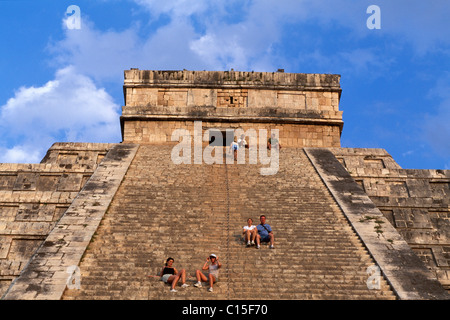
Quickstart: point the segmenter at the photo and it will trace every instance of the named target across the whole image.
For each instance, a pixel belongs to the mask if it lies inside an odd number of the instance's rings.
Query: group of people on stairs
[[[247,221],[247,225],[243,227],[244,240],[247,246],[255,245],[258,250],[262,242],[266,242],[270,243],[269,249],[274,249],[274,234],[270,225],[266,223],[266,219],[265,215],[260,215],[260,224],[256,226],[252,225],[253,221],[250,217]],[[202,286],[202,282],[209,282],[209,292],[213,292],[213,284],[219,280],[219,270],[222,266],[217,255],[211,253],[200,270],[196,270],[195,276],[197,281],[193,286],[201,288]],[[173,265],[174,259],[170,257],[166,261],[163,270],[161,270],[160,277],[163,282],[171,285],[170,292],[178,292],[175,288],[181,278],[181,287],[185,288],[189,286],[186,282],[186,270],[182,268],[179,272]],[[207,274],[203,273],[208,270]]]

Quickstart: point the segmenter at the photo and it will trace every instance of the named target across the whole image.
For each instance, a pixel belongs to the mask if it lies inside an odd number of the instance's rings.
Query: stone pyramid
[[[341,91],[339,75],[249,72],[177,71],[152,71],[132,69],[125,71],[124,91],[125,101],[121,119],[122,143],[55,143],[40,164],[0,164],[0,296],[6,300],[84,300],[88,299],[155,300],[234,300],[267,299],[271,300],[328,299],[449,299],[450,284],[450,170],[403,170],[384,149],[340,148],[340,140],[343,124],[339,103]],[[242,229],[249,217],[258,225],[260,215],[265,215],[274,232],[276,248],[245,246]],[[201,288],[194,287],[196,273],[211,253],[215,253],[223,265],[212,293],[205,282]],[[158,277],[167,257],[173,257],[176,269],[185,269],[187,288],[178,287],[175,294]],[[248,147],[240,147],[235,156],[229,145],[243,134]]]

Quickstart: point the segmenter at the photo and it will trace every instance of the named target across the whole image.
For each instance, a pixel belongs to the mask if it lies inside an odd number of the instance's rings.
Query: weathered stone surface
[[[296,89],[303,88],[331,88],[339,92],[341,91],[339,81],[341,76],[329,74],[309,74],[295,73],[273,72],[251,72],[229,71],[190,71],[186,70],[178,71],[166,71],[144,70],[133,69],[124,71],[124,87],[145,86],[147,87],[164,85],[169,88],[189,86],[195,88],[209,87],[224,88],[230,87],[249,88],[268,88],[277,90],[281,88],[288,89],[292,88]]]
[[[450,291],[450,257],[448,253],[450,245],[450,213],[449,209],[450,199],[450,170],[424,170],[402,169],[384,149],[359,149],[333,148],[332,151],[350,174],[360,185],[376,206],[403,237],[412,249],[417,254],[446,289]],[[382,161],[383,165],[372,166],[368,167],[363,161],[369,157]]]
[[[4,294],[9,285],[19,274],[34,253],[75,198],[95,169],[112,144],[68,143],[55,143],[49,150],[40,164],[0,164],[0,296]]]
[[[28,264],[4,295],[5,299],[60,299],[66,287],[67,282],[70,275],[67,271],[73,266],[77,266],[91,239],[119,186],[137,150],[137,146],[122,144],[117,144],[111,148],[86,185],[51,231],[47,232],[48,236],[33,256]]]
[[[125,100],[121,119],[123,144],[59,143],[52,146],[40,164],[0,164],[0,295],[6,292],[5,299],[357,299],[448,299],[442,288],[450,289],[450,247],[449,242],[450,170],[403,170],[385,150],[339,148],[343,125],[339,102],[341,90],[338,75],[243,72],[143,71],[133,69],[125,72],[124,92]],[[247,154],[244,164],[215,164],[197,163],[195,153],[192,164],[174,164],[171,159],[171,150],[178,141],[172,141],[172,132],[181,128],[201,138],[209,128],[226,133],[226,129],[267,130],[278,129],[282,148],[279,154],[279,169],[275,175],[260,175],[267,165],[250,162]],[[176,265],[188,270],[188,284],[193,282],[193,273],[211,252],[218,254],[224,266],[213,294],[192,286],[173,295],[156,277],[168,255],[175,257]],[[257,225],[259,214],[266,214],[276,233],[276,250],[245,248],[240,230],[249,216]],[[373,271],[379,266],[386,278],[380,277],[380,288],[372,289]],[[195,121],[202,121],[199,132],[195,132]],[[207,138],[199,144],[203,149],[210,143]],[[266,139],[256,143],[265,150]],[[261,274],[271,280],[260,283]],[[70,286],[81,279],[79,289]]]
[[[414,253],[407,243],[387,220],[360,187],[355,183],[350,175],[329,150],[317,148],[305,150],[323,180],[357,233],[382,271],[400,299],[449,299],[450,297],[439,282]]]
[[[374,264],[301,149],[285,149],[281,151],[279,172],[273,176],[260,176],[260,164],[226,164],[176,165],[171,160],[171,146],[141,145],[111,205],[79,265],[81,270],[81,290],[66,290],[65,299],[233,299],[396,299],[384,279],[379,290],[369,290],[366,283],[368,276],[365,270]],[[246,248],[242,240],[242,228],[250,216],[258,224],[260,214],[265,214],[276,233],[275,250],[263,244],[261,249]],[[220,280],[214,288],[214,293],[208,293],[206,284],[202,289],[193,287],[195,270],[201,267],[206,257],[212,252],[216,253],[223,264],[220,274]],[[168,256],[175,258],[176,267],[186,269],[190,286],[174,294],[156,277]]]
[[[121,118],[123,141],[133,143],[168,143],[177,123],[197,121],[202,121],[206,129],[214,126],[223,127],[241,127],[245,129],[256,126],[260,129],[269,129],[275,126],[280,129],[280,136],[286,146],[299,147],[311,146],[318,147],[339,147],[343,123],[339,105],[340,91],[340,75],[235,72],[183,71],[142,71],[133,69],[125,72],[125,81],[124,85],[125,101]]]

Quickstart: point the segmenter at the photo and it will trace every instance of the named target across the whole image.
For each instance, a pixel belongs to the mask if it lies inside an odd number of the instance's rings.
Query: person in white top
[[[243,229],[244,239],[248,247],[255,244],[254,240],[255,241],[257,230],[256,226],[252,225],[253,221],[250,217],[247,221],[247,225],[243,227]]]
[[[229,150],[230,156],[233,152],[234,156],[234,160],[237,160],[237,152],[239,148],[239,144],[237,142],[237,138],[235,135],[234,140],[231,144]]]
[[[245,135],[243,133],[240,138],[239,138],[237,142],[240,149],[241,148],[247,148],[247,143],[245,139]]]

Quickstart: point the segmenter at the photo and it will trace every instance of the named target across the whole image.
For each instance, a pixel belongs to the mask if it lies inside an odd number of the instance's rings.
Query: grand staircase
[[[308,159],[303,149],[281,149],[279,157],[279,170],[275,175],[261,176],[260,169],[265,165],[245,164],[174,164],[171,160],[172,146],[141,145],[126,175],[79,265],[81,272],[81,289],[66,289],[62,299],[272,299],[393,299],[397,298],[383,278],[379,289],[369,289],[367,269],[375,264]],[[260,249],[245,246],[242,239],[242,228],[251,217],[256,225],[263,213],[275,232],[275,250],[263,244]],[[202,288],[193,287],[195,270],[200,269],[211,252],[217,254],[223,266],[220,270],[220,280],[214,287],[214,292],[208,292],[206,282]],[[177,287],[178,293],[169,292],[169,286],[160,281],[158,275],[167,257],[174,257],[176,269],[186,269],[188,288]]]

